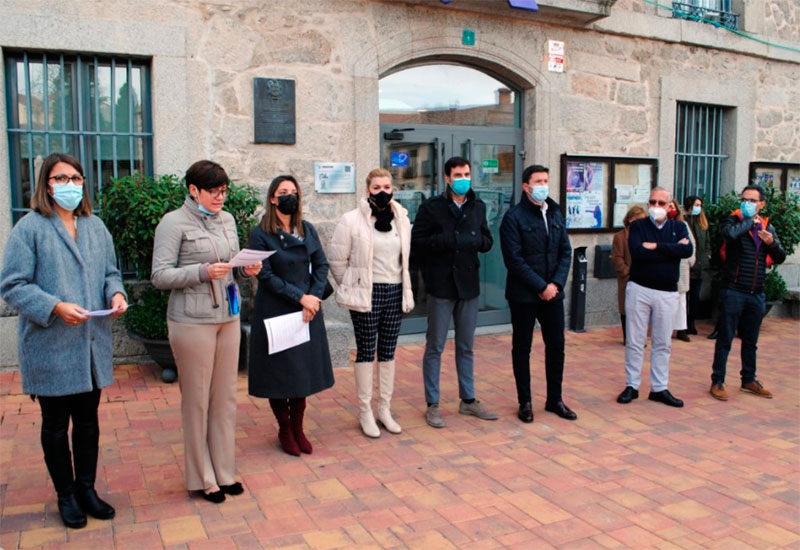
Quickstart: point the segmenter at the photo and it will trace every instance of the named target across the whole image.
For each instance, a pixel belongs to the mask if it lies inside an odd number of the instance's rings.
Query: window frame
[[[725,162],[730,159],[730,155],[725,153],[725,125],[726,117],[725,106],[688,101],[676,101],[674,153],[673,195],[681,202],[685,196],[694,195],[700,196],[709,202],[716,202],[721,195]],[[715,127],[710,138],[712,152],[708,152],[709,133],[707,127],[705,133],[705,143],[706,151],[699,153],[699,146],[693,142],[699,136],[694,132],[697,128],[689,128],[681,125],[682,108],[690,108],[694,109],[701,108],[715,111],[716,115],[713,123]],[[701,170],[701,162],[703,170],[707,173],[710,165],[712,174],[701,192],[695,183],[698,179],[695,171]],[[678,148],[682,139],[684,144],[692,142],[691,147]],[[708,114],[705,114],[705,124],[708,125]],[[687,185],[687,173],[691,181]],[[691,123],[696,126],[696,117]]]
[[[790,172],[792,172],[792,182],[795,183],[795,178],[800,179],[800,163],[782,162],[752,161],[749,165],[749,169],[748,182],[751,183],[758,179],[760,174],[766,174],[770,173],[773,175],[773,183],[775,179],[774,176],[778,175],[778,188],[784,193],[790,192],[794,194],[800,195],[800,185],[797,187],[789,187],[789,180]],[[770,185],[766,182],[757,182],[763,185]]]
[[[37,173],[36,159],[54,152],[66,152],[78,158],[84,169],[88,189],[95,200],[107,180],[131,173],[154,174],[152,106],[151,102],[152,70],[150,58],[121,55],[107,55],[50,51],[9,49],[4,52],[7,112],[7,129],[12,220],[16,222],[30,210],[25,200],[25,192],[34,193]],[[33,65],[40,65],[43,100],[40,108],[32,108],[34,89],[30,79]],[[92,91],[98,89],[101,71],[106,72],[109,85],[108,118],[101,116],[100,94]],[[115,104],[116,92],[127,87],[127,117],[120,123],[117,111],[123,99]],[[48,72],[58,67],[59,88],[56,94],[45,88],[51,84]],[[51,120],[51,104],[61,109],[61,120]],[[24,102],[24,121],[20,117],[20,101]],[[124,80],[117,80],[117,73],[124,69]],[[133,85],[139,86],[139,98]],[[25,82],[20,82],[20,71]],[[141,111],[136,113],[136,103]],[[119,130],[124,123],[126,130]],[[103,155],[110,148],[110,155]],[[27,96],[21,100],[21,92]]]

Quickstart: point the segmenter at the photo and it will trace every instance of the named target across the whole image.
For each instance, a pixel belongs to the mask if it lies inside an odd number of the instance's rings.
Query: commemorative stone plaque
[[[296,142],[295,86],[294,80],[267,78],[254,78],[254,143],[269,143],[292,144]]]

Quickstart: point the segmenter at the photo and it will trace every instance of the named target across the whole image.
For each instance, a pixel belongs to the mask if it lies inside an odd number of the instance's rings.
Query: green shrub
[[[104,186],[99,197],[99,216],[103,219],[113,238],[118,257],[131,263],[139,280],[149,280],[151,269],[155,228],[165,214],[180,207],[185,201],[187,190],[184,180],[175,175],[145,176],[136,174],[114,179]],[[123,318],[129,330],[138,336],[164,341],[167,337],[166,313],[169,291],[159,291],[148,284],[138,294],[136,299],[130,294],[134,306]],[[225,203],[224,209],[232,214],[236,222],[240,246],[245,246],[251,229],[256,222],[254,214],[260,203],[256,189],[247,185],[236,185],[231,181]]]

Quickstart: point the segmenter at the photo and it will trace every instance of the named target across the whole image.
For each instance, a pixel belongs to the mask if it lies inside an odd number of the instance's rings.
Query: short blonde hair
[[[372,180],[378,177],[388,177],[392,181],[392,174],[387,169],[383,168],[377,168],[370,171],[366,178],[366,185],[368,188]]]

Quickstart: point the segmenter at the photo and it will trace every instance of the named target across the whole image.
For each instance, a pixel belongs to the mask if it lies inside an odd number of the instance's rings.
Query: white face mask
[[[650,217],[656,222],[659,223],[663,222],[666,218],[666,209],[661,207],[649,207],[649,213]]]

